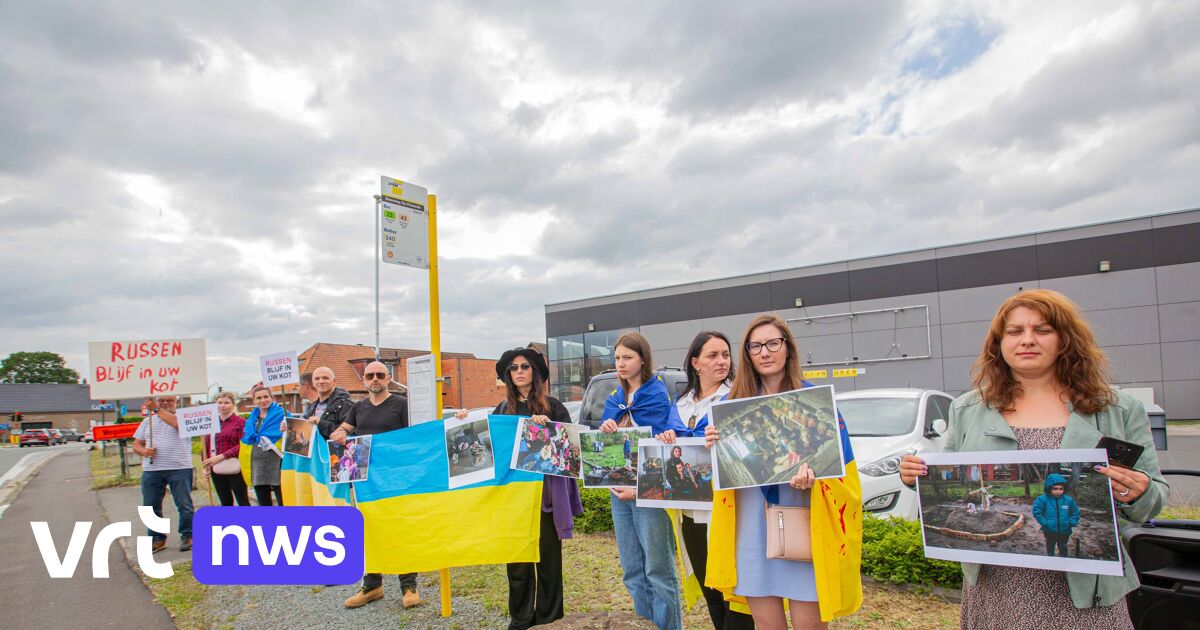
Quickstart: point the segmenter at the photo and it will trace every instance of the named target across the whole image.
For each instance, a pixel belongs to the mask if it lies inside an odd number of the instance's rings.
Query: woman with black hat
[[[547,624],[563,617],[562,540],[572,538],[574,517],[584,513],[575,479],[548,475],[544,477],[541,505],[540,560],[536,563],[511,563],[507,565],[509,589],[510,630],[524,630],[534,625]],[[548,421],[571,423],[570,414],[562,403],[548,394],[549,369],[544,357],[533,348],[515,348],[505,352],[496,364],[497,377],[506,384],[506,398],[494,409],[493,414],[528,416],[532,421],[543,425]],[[458,411],[458,418],[466,417],[466,410]]]

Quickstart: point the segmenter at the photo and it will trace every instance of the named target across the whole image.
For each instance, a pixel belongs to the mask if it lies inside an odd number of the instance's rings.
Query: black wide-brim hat
[[[549,368],[543,355],[535,349],[526,347],[519,347],[504,352],[496,364],[496,373],[498,379],[503,380],[505,372],[512,361],[518,356],[524,356],[530,363],[540,374],[544,381],[549,379]]]

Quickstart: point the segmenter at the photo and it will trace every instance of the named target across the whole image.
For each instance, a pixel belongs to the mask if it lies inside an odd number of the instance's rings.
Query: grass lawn
[[[191,570],[191,561],[173,563],[174,574],[170,578],[146,580],[148,586],[155,597],[155,601],[166,608],[173,617],[178,628],[185,630],[207,628],[211,627],[211,621],[200,612],[199,606],[204,600],[208,587],[196,581]]]
[[[91,484],[92,489],[99,489],[122,486],[139,485],[142,470],[140,465],[128,465],[128,477],[122,478],[120,474],[120,456],[115,448],[110,449],[110,454],[104,457],[102,448],[98,447],[90,452],[90,459],[92,477]],[[209,481],[201,472],[200,462],[202,461],[199,454],[193,454],[194,476],[194,489],[207,493]]]
[[[575,539],[564,541],[565,608],[568,613],[607,611],[632,611],[632,603],[621,581],[621,572],[614,537],[610,534],[577,534]],[[831,624],[832,628],[957,628],[959,624],[959,606],[934,596],[917,594],[882,586],[866,585],[864,589],[864,607],[854,615]],[[452,569],[452,585],[455,595],[464,595],[480,601],[491,610],[507,614],[507,584],[504,566],[496,565]],[[703,599],[684,615],[684,628],[699,629],[712,628]]]
[[[1166,519],[1200,520],[1200,506],[1167,506],[1162,511],[1157,518]]]

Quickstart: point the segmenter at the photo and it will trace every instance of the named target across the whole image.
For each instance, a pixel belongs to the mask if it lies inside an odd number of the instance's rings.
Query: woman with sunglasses
[[[624,584],[631,595],[636,613],[652,621],[662,630],[678,630],[682,624],[679,581],[674,566],[674,544],[671,521],[664,509],[640,507],[635,505],[636,487],[611,488],[610,500],[619,556],[624,574]],[[650,427],[653,435],[670,444],[675,440],[675,429],[682,426],[665,384],[651,369],[651,349],[648,341],[640,333],[628,332],[618,338],[613,351],[619,384],[606,401],[600,430],[607,433],[616,432],[619,428],[637,426]],[[626,455],[627,461],[637,444],[630,444],[631,453]]]
[[[547,624],[563,617],[562,540],[572,538],[574,517],[583,514],[583,508],[576,482],[573,478],[545,475],[541,500],[540,559],[537,563],[508,563],[507,569],[509,593],[510,630],[523,630],[535,625]],[[505,399],[494,408],[493,414],[525,416],[544,427],[548,421],[571,423],[570,413],[560,401],[548,395],[549,370],[543,355],[531,348],[515,348],[504,353],[496,363],[496,375],[505,383]],[[467,410],[459,410],[456,415],[461,420],[467,416]],[[551,448],[548,442],[544,450]]]
[[[723,399],[728,395],[734,374],[731,356],[731,344],[723,333],[715,331],[702,331],[694,338],[685,357],[684,367],[687,378],[687,387],[676,402],[676,408],[681,424],[676,427],[676,434],[681,437],[703,436],[709,421],[708,415],[712,404]],[[753,619],[748,613],[732,611],[719,590],[704,586],[708,551],[708,525],[711,510],[682,510],[681,531],[685,551],[701,587],[715,630],[754,629]]]
[[[747,602],[756,628],[786,630],[785,598],[794,629],[826,627],[818,603],[815,568],[812,562],[782,559],[767,559],[765,511],[768,499],[775,505],[806,507],[810,505],[810,491],[815,485],[815,474],[807,464],[802,464],[788,483],[765,487],[753,487],[715,493],[707,571],[707,584]],[[742,368],[734,379],[729,398],[738,399],[791,391],[805,387],[794,337],[785,322],[773,313],[754,317],[747,327],[741,349]],[[825,603],[834,614],[847,614],[861,603],[860,583],[856,602],[850,594],[840,593],[839,601]],[[719,431],[710,423],[705,429],[706,444],[711,448],[720,438]],[[858,487],[856,502],[861,502],[861,491],[856,476],[849,475],[838,482]],[[848,521],[861,511],[843,515]],[[861,539],[857,545],[846,545],[855,549],[861,549]],[[854,573],[859,573],[855,562]]]

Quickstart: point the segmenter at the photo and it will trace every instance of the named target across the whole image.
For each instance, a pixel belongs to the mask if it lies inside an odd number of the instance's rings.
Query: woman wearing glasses
[[[620,562],[624,573],[624,583],[631,595],[636,613],[652,621],[662,630],[676,630],[681,628],[680,586],[674,565],[674,544],[671,521],[664,509],[636,507],[636,487],[611,488],[611,506]],[[674,441],[679,419],[664,382],[651,371],[651,352],[649,343],[640,333],[628,332],[618,338],[613,351],[619,384],[606,401],[600,431],[614,433],[621,427],[642,426],[651,428],[653,435],[669,443]],[[626,455],[627,461],[638,445],[630,444],[631,452]]]
[[[814,488],[815,474],[806,464],[802,464],[789,483],[766,487],[754,487],[720,492],[715,495],[707,570],[707,584],[747,602],[756,627],[762,629],[787,629],[783,600],[787,599],[793,628],[825,628],[818,603],[814,563],[788,559],[766,559],[766,499],[776,505],[806,507],[810,505],[810,489]],[[741,368],[734,379],[729,398],[734,399],[780,393],[805,387],[794,337],[785,322],[773,313],[754,317],[746,329],[741,350]],[[711,448],[719,438],[719,431],[710,424],[705,429],[706,444]],[[857,479],[848,477],[844,481],[857,485]],[[841,606],[831,606],[831,610],[841,610]]]
[[[676,407],[681,424],[675,431],[679,437],[703,436],[709,421],[708,414],[712,404],[723,399],[729,392],[734,373],[731,356],[731,345],[725,334],[715,331],[703,331],[694,338],[685,357],[684,367],[687,378],[687,387],[676,402]],[[754,629],[753,617],[742,612],[732,611],[720,591],[704,586],[708,548],[708,524],[711,510],[682,510],[681,533],[688,558],[702,589],[713,625],[716,630]]]
[[[572,538],[574,517],[583,514],[583,508],[576,482],[573,478],[545,475],[541,500],[540,559],[537,563],[508,563],[507,568],[509,591],[510,630],[524,630],[532,626],[550,623],[563,617],[562,540]],[[544,426],[548,421],[571,423],[570,413],[560,401],[548,395],[549,370],[543,355],[531,348],[515,348],[504,353],[496,364],[496,374],[505,384],[505,397],[492,413],[530,417],[533,422]],[[456,414],[461,420],[467,416],[467,410],[461,410]]]

